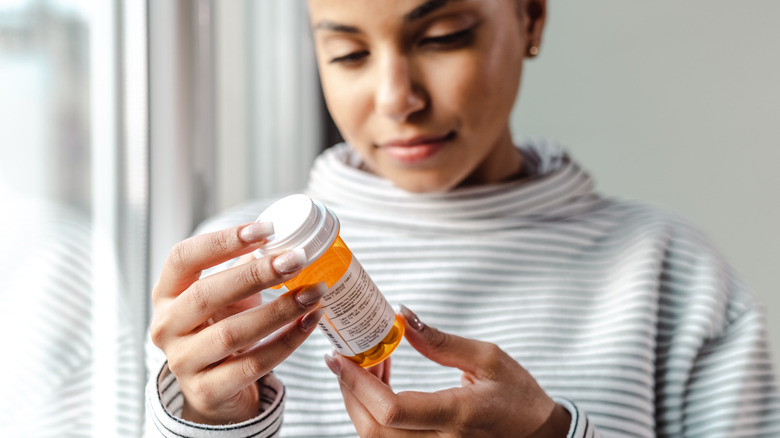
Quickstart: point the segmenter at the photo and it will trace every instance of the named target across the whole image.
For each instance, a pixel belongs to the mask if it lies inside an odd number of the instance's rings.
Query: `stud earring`
[[[528,48],[528,56],[531,57],[536,57],[539,53],[540,51],[538,46],[534,45],[533,45]]]

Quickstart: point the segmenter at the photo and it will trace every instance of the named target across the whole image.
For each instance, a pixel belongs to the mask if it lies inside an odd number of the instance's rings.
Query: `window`
[[[302,189],[310,166],[328,133],[304,4],[285,0],[220,2],[209,0],[151,2],[122,0],[91,2],[76,0],[2,0],[0,6],[0,193],[9,223],[0,232],[0,328],[5,333],[22,333],[26,336],[3,336],[3,350],[19,352],[0,375],[0,393],[17,395],[0,400],[0,426],[10,436],[29,436],[31,426],[41,428],[40,434],[87,436],[140,436],[143,421],[144,343],[150,313],[149,292],[170,246],[187,237],[202,219],[253,197],[269,196]]]

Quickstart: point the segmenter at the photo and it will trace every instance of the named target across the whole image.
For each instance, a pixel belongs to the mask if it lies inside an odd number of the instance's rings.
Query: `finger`
[[[345,406],[349,417],[356,429],[359,436],[382,436],[380,431],[383,427],[379,425],[373,417],[354,395],[346,386],[343,382],[339,381],[339,385],[341,390]]]
[[[219,310],[212,315],[211,319],[216,322],[231,316],[261,305],[263,300],[261,293],[256,293],[236,303],[227,306]],[[257,259],[253,253],[249,253],[242,256],[237,259],[233,266],[238,266],[253,262]]]
[[[167,330],[171,333],[181,335],[188,333],[200,326],[220,310],[272,286],[276,285],[292,277],[306,262],[305,255],[297,251],[289,251],[274,258],[265,257],[243,265],[234,267],[202,279],[193,284],[184,292],[175,299],[168,310],[171,315],[177,315],[168,322]],[[278,268],[283,265],[284,269]]]
[[[290,324],[245,353],[237,355],[202,373],[198,387],[207,388],[210,392],[209,396],[217,400],[225,400],[236,394],[244,388],[253,384],[271,371],[290,355],[311,333],[324,313],[324,308],[320,307]]]
[[[229,317],[256,307],[260,306],[263,301],[262,294],[256,293],[242,300],[218,310],[212,315],[211,320],[214,322],[218,322]]]
[[[391,358],[389,357],[385,359],[385,360],[378,364],[365,369],[385,384],[389,386],[390,372],[390,368]]]
[[[383,365],[383,369],[380,377],[379,377],[382,382],[389,386],[390,386],[390,380],[391,370],[392,358],[389,357],[383,361],[380,365]]]
[[[254,249],[273,233],[273,227],[270,222],[245,224],[206,234],[191,237],[179,243],[172,248],[164,263],[159,280],[155,288],[153,296],[155,302],[159,299],[171,298],[182,292],[199,278],[202,271],[244,254]]]
[[[249,253],[242,256],[237,259],[233,266],[239,266],[253,261],[257,259],[253,253]]]
[[[405,336],[413,348],[429,359],[441,365],[457,368],[478,378],[493,379],[503,372],[508,364],[507,359],[515,363],[512,359],[495,344],[474,340],[443,332],[435,328],[426,325],[420,321],[416,314],[401,304],[401,313],[405,321]]]
[[[208,367],[232,354],[248,348],[314,309],[319,305],[321,297],[327,293],[328,289],[324,281],[309,286],[288,292],[274,300],[241,313],[232,316],[209,326],[194,335],[189,337],[181,347],[182,351],[198,351],[197,357],[188,359],[185,371],[196,372]],[[169,357],[169,361],[174,360]]]
[[[228,317],[258,306],[262,304],[262,295],[258,293],[250,296],[234,304],[228,306],[217,311],[211,318],[215,321],[219,321]],[[238,258],[232,266],[240,266],[248,263],[253,262],[257,259],[253,253],[248,253]]]
[[[204,327],[211,325],[229,317],[259,306],[262,304],[262,296],[258,293],[236,303],[220,309],[209,319],[203,325]],[[152,339],[157,346],[167,351],[171,350],[165,346],[170,346],[172,341],[181,343],[182,340],[187,338],[176,335],[171,336],[164,324],[159,321],[165,319],[157,316],[163,314],[170,315],[167,309],[171,307],[169,303],[164,311],[157,312],[158,308],[155,309],[155,316],[152,321],[151,326]],[[167,320],[176,320],[176,318],[169,318]]]
[[[456,422],[459,404],[456,392],[452,389],[431,393],[408,391],[395,394],[392,389],[369,372],[350,360],[340,355],[336,355],[328,364],[332,371],[338,376],[340,381],[380,425],[393,428],[416,430],[449,430]]]
[[[389,386],[390,386],[391,370],[392,361],[389,357],[385,362],[385,370],[382,377],[382,382]]]
[[[340,386],[346,409],[350,418],[360,437],[381,437],[385,436],[392,437],[438,437],[437,432],[426,430],[403,429],[388,427],[380,424],[345,384],[340,381]]]

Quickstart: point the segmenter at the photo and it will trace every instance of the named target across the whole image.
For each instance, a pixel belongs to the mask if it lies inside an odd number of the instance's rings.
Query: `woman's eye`
[[[355,52],[345,55],[333,58],[330,61],[330,63],[353,64],[358,62],[365,58],[369,54],[368,51],[358,51],[360,52]]]
[[[420,40],[420,45],[430,45],[446,47],[455,47],[467,44],[472,40],[473,34],[473,28],[468,28],[463,30],[441,36],[431,37],[427,37]]]

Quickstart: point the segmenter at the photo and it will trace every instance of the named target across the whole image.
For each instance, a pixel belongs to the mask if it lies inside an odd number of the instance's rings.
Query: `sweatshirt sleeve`
[[[660,421],[660,426],[682,426],[668,435],[687,436],[726,437],[739,436],[770,437],[780,436],[780,398],[769,352],[763,315],[757,305],[744,310],[728,323],[723,333],[703,345],[689,373],[683,399],[671,397],[666,399],[667,405],[679,402],[681,412],[680,423]]]
[[[780,437],[780,397],[767,342],[764,320],[759,307],[755,306],[746,309],[734,319],[730,321],[721,335],[704,344],[691,364],[678,363],[660,382],[678,380],[685,383],[677,390],[672,391],[664,384],[659,385],[656,424],[656,437],[729,437],[740,436],[763,437]],[[574,402],[565,398],[555,396],[554,400],[568,410],[572,419],[567,438],[595,438],[600,436],[594,424]]]
[[[278,437],[280,433],[285,396],[285,387],[273,374],[269,374],[258,381],[262,401],[261,412],[257,417],[240,423],[224,425],[206,425],[190,422],[180,418],[182,406],[182,394],[175,377],[168,368],[166,361],[156,375],[149,379],[146,390],[146,417],[145,437],[169,437],[214,438],[221,437],[238,438],[248,437],[265,438]]]
[[[574,402],[568,399],[559,397],[553,397],[554,401],[565,408],[571,414],[571,422],[567,436],[567,438],[599,438],[600,436],[593,424],[588,418],[577,406]]]

